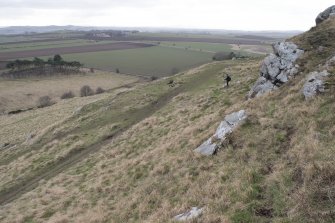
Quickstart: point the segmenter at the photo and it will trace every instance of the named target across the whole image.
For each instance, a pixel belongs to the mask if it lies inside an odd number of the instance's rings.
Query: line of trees
[[[36,57],[32,60],[17,60],[7,63],[6,68],[10,69],[12,71],[19,71],[36,68],[43,68],[48,67],[55,68],[58,70],[67,70],[69,69],[74,70],[78,70],[84,65],[77,61],[66,61],[58,54],[51,58],[50,58],[46,61],[40,58]]]

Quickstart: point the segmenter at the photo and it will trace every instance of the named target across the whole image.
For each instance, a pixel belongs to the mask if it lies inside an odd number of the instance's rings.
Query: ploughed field
[[[165,36],[132,36],[128,38],[127,39],[127,40],[134,41],[159,41],[180,42],[201,42],[214,43],[233,44],[237,44],[258,45],[263,45],[267,44],[264,41],[255,39],[235,38],[234,37],[228,38],[230,37],[222,38],[218,38],[198,37],[185,37],[169,36],[171,37]],[[124,40],[124,38],[120,38],[120,39],[115,38],[114,40]]]
[[[29,50],[10,52],[6,52],[0,53],[0,60],[11,60],[19,58],[33,57],[48,56],[56,54],[60,54],[81,53],[85,52],[108,51],[115,50],[130,49],[137,48],[150,47],[154,45],[144,43],[122,42],[116,42],[118,43],[98,44],[92,45],[76,46],[53,48],[30,50]]]

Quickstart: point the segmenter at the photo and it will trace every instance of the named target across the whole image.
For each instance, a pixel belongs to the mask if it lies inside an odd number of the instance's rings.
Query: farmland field
[[[142,43],[124,42],[119,42],[115,43],[111,43],[94,45],[74,46],[54,48],[43,49],[29,50],[25,51],[5,52],[0,53],[0,60],[8,60],[13,59],[30,57],[47,56],[51,56],[55,54],[79,53],[86,52],[105,51],[114,50],[127,49],[147,47],[151,47],[153,45],[149,44]]]
[[[237,38],[232,35],[195,34],[175,33],[140,33],[127,36],[106,38],[87,37],[83,33],[57,33],[53,39],[42,39],[52,37],[46,34],[41,34],[35,35],[41,40],[28,40],[34,36],[27,36],[26,41],[13,43],[0,43],[0,69],[5,67],[8,60],[13,60],[21,58],[30,59],[34,57],[41,57],[45,59],[59,53],[65,60],[70,61],[75,60],[81,62],[86,68],[94,68],[107,71],[114,71],[118,70],[124,74],[128,74],[146,76],[164,77],[212,61],[213,55],[217,52],[229,52],[233,51],[239,55],[255,57],[271,52],[269,44],[261,38],[250,36],[250,38]],[[64,38],[58,38],[62,36],[63,34]]]
[[[67,60],[77,60],[83,63],[87,67],[91,67],[113,71],[117,68],[123,73],[145,75],[161,77],[163,76],[170,75],[173,68],[176,68],[181,71],[185,69],[206,63],[211,61],[212,53],[190,51],[183,49],[178,49],[156,46],[152,47],[111,51],[107,51],[62,55]]]
[[[21,109],[34,107],[39,97],[48,95],[55,102],[60,100],[60,96],[64,93],[71,90],[77,96],[79,96],[79,90],[84,85],[89,85],[94,91],[97,87],[101,87],[106,90],[116,88],[124,85],[133,83],[139,80],[137,77],[127,75],[123,75],[107,72],[97,71],[92,74],[73,75],[67,76],[62,75],[58,76],[41,78],[42,77],[9,80],[5,79],[0,79],[0,114],[17,109]]]
[[[72,40],[66,40],[52,41],[42,42],[44,41],[25,43],[18,43],[4,44],[0,44],[0,53],[5,52],[24,51],[28,50],[47,49],[51,48],[80,46],[101,44],[112,43],[115,41],[97,41],[81,39],[74,39]]]
[[[167,42],[161,42],[160,44],[161,46],[165,46],[179,48],[186,48],[188,49],[201,51],[215,53],[215,52],[224,51],[228,51],[232,50],[230,45],[229,44],[219,43],[214,43],[194,42],[169,42],[165,41]]]

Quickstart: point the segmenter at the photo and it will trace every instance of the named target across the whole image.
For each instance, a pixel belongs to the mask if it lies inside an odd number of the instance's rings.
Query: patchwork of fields
[[[71,33],[71,37],[62,39],[45,39],[37,40],[31,37],[26,39],[15,37],[19,42],[13,43],[0,43],[0,68],[4,69],[6,65],[7,61],[22,58],[30,59],[34,57],[41,57],[45,59],[59,53],[65,59],[69,61],[74,60],[81,62],[85,67],[98,69],[108,71],[118,71],[124,74],[138,75],[150,77],[165,77],[188,69],[212,61],[213,55],[218,52],[234,52],[239,55],[257,57],[262,55],[271,51],[270,45],[261,38],[236,38],[230,35],[222,36],[218,35],[184,34],[154,33],[142,33],[121,38],[97,39],[77,38]]]
[[[81,53],[101,51],[119,50],[124,49],[140,48],[145,47],[150,47],[154,45],[142,43],[124,42],[115,42],[117,43],[98,44],[94,45],[72,46],[66,47],[50,48],[46,48],[31,50],[18,51],[10,52],[6,52],[0,53],[0,60],[11,60],[19,58],[34,57],[47,56],[51,56],[57,54]]]

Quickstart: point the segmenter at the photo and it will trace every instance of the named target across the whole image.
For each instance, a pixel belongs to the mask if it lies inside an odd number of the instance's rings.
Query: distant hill
[[[241,36],[247,38],[251,36],[258,37],[257,40],[259,37],[272,38],[286,38],[294,36],[298,34],[302,33],[302,31],[256,31],[232,30],[222,30],[200,29],[188,29],[168,28],[164,28],[132,27],[111,27],[89,26],[76,26],[72,25],[62,26],[56,26],[53,25],[49,26],[18,26],[0,27],[0,35],[14,35],[46,33],[62,31],[81,31],[104,30],[138,30],[142,32],[147,32],[178,33],[201,34],[226,35],[232,35]]]
[[[40,33],[44,33],[60,31],[89,31],[95,29],[97,29],[97,27],[93,27],[75,26],[69,25],[67,26],[13,26],[0,28],[0,35],[12,35],[27,34]]]

